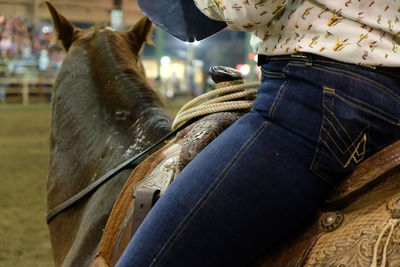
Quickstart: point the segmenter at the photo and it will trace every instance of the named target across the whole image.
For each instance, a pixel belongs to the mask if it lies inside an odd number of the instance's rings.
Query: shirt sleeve
[[[276,17],[286,9],[286,0],[194,0],[197,7],[207,16],[215,20],[225,21],[230,29],[242,31],[253,31],[260,27],[265,27]]]

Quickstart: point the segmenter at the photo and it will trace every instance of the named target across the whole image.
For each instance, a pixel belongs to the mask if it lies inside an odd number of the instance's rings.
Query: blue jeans
[[[224,132],[209,145],[186,167],[156,204],[132,239],[117,266],[168,266],[175,267],[246,266],[290,237],[313,217],[323,201],[324,197],[333,184],[351,173],[358,163],[383,147],[400,138],[400,79],[368,69],[341,63],[308,54],[303,58],[273,58],[266,64],[262,66],[263,78],[253,109]]]

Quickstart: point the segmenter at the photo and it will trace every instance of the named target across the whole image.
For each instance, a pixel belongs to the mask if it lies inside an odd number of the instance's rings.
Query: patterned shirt
[[[273,55],[292,54],[296,52],[307,52],[317,54],[345,62],[373,66],[400,66],[400,0],[394,0],[247,0],[194,0],[197,6],[204,14],[213,19],[227,22],[229,29],[253,32],[251,43],[256,53],[267,55]]]

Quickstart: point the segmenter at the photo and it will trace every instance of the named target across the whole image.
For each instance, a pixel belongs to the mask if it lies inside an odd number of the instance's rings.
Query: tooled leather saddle
[[[363,161],[350,176],[331,190],[328,196],[324,207],[310,225],[286,244],[258,261],[254,266],[400,266],[400,140]],[[163,193],[174,178],[206,145],[243,114],[238,112],[226,112],[209,115],[193,123],[180,132],[174,139],[140,164],[131,175],[120,194],[109,217],[98,252],[92,266],[114,266],[140,223],[159,195]]]

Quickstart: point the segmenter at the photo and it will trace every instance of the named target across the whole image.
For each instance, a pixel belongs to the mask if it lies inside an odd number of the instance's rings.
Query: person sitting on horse
[[[398,140],[400,135],[400,69],[398,3],[394,0],[372,1],[280,0],[276,1],[248,0],[206,0],[184,1],[168,0],[156,1],[138,0],[139,6],[152,21],[173,35],[185,41],[201,40],[227,27],[233,30],[252,32],[251,44],[257,54],[262,73],[262,79],[253,108],[212,142],[181,172],[155,205],[131,240],[116,266],[243,266],[253,263],[261,255],[278,247],[309,221],[314,216],[327,192],[334,184],[348,176],[359,163],[381,148]]]

